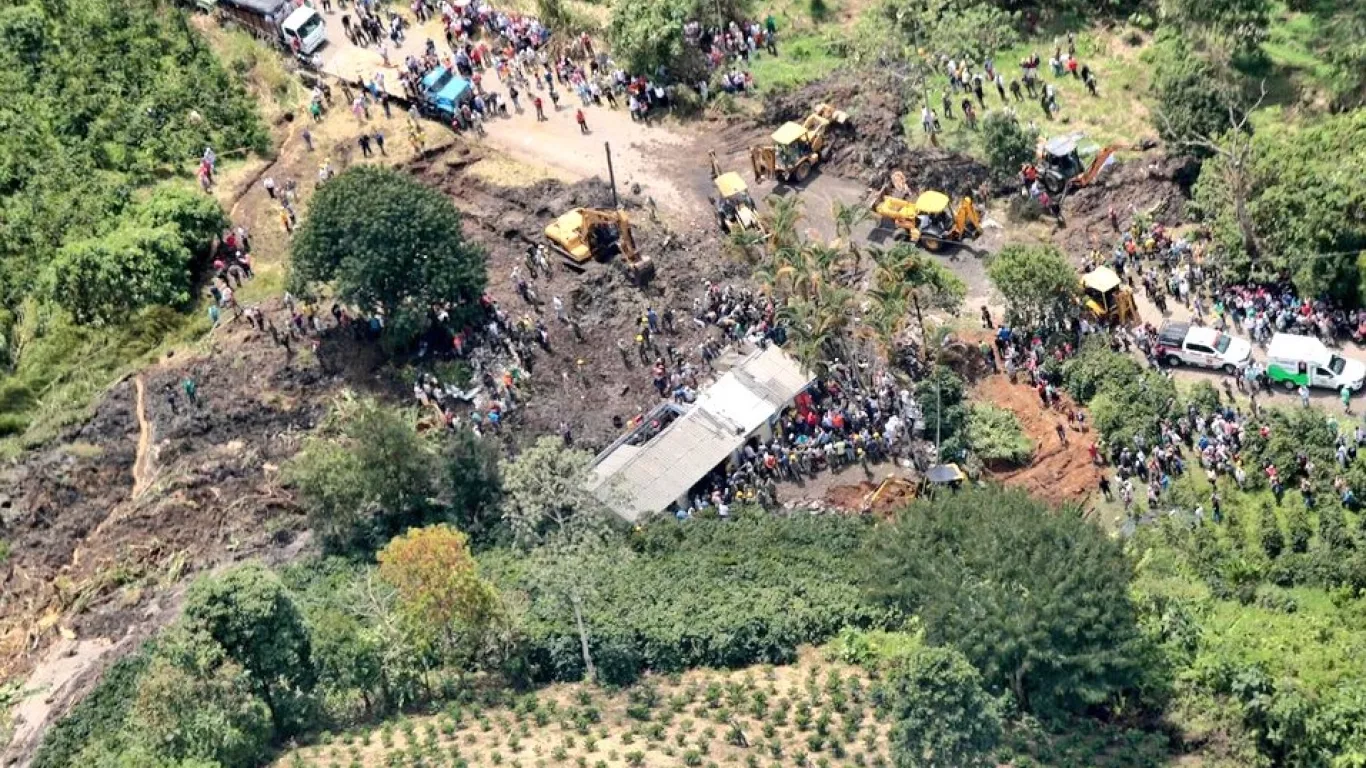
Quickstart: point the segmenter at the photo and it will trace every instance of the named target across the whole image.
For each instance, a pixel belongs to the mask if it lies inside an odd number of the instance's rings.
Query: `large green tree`
[[[45,282],[47,298],[68,311],[78,323],[116,323],[136,310],[153,305],[181,306],[189,300],[191,253],[185,246],[181,233],[171,226],[149,227],[128,226],[102,237],[72,242],[61,248],[49,265]]]
[[[384,167],[365,165],[352,167],[325,183],[314,197],[308,215],[293,238],[293,280],[303,288],[315,283],[334,283],[340,299],[367,310],[382,310],[390,319],[390,327],[420,331],[435,308],[446,307],[455,323],[475,317],[486,282],[486,258],[483,250],[463,235],[460,213],[448,198],[401,172]]]
[[[186,596],[183,618],[185,631],[203,634],[221,646],[227,659],[241,666],[250,677],[253,690],[269,707],[276,734],[282,736],[295,732],[302,724],[316,677],[312,658],[309,631],[290,593],[275,574],[259,564],[241,565],[221,575],[204,577],[191,586]]]
[[[297,489],[311,526],[327,551],[340,553],[372,551],[404,528],[427,521],[438,509],[436,501],[441,465],[434,445],[418,432],[411,414],[381,404],[370,398],[342,397],[336,403],[319,433],[308,438],[299,454],[287,466],[286,475]]]
[[[1154,71],[1152,92],[1156,102],[1156,125],[1159,136],[1179,151],[1206,158],[1213,152],[1196,140],[1219,136],[1232,128],[1230,106],[1237,107],[1239,99],[1235,88],[1226,82],[1220,70],[1184,38],[1172,34],[1143,55]]]
[[[1118,543],[1070,510],[1054,511],[1020,491],[991,487],[916,502],[876,538],[869,551],[867,584],[873,595],[889,606],[922,619],[930,642],[955,646],[980,670],[989,689],[1009,692],[1022,709],[1035,712],[1078,711],[1104,704],[1139,685],[1144,662],[1136,615],[1127,592],[1133,572]]]
[[[506,467],[503,478],[505,493],[504,512],[519,544],[528,548],[542,544],[557,537],[597,536],[607,525],[607,509],[595,496],[585,489],[589,475],[590,455],[584,451],[565,446],[559,438],[544,436],[526,448]]]
[[[1366,177],[1366,111],[1327,116],[1303,126],[1274,120],[1249,139],[1227,136],[1215,145],[1220,151],[1205,164],[1194,190],[1196,203],[1213,231],[1215,260],[1228,280],[1274,281],[1287,274],[1304,296],[1330,293],[1355,303],[1360,297],[1358,256],[1366,249],[1366,189],[1359,180]]]
[[[1079,276],[1064,254],[1052,245],[1035,246],[1011,245],[1005,247],[990,260],[987,267],[988,275],[1006,301],[1009,323],[1027,328],[1062,328],[1064,323],[1077,315],[1076,299],[1080,289]]]
[[[992,752],[1001,737],[1001,724],[995,700],[982,688],[982,676],[960,652],[952,648],[920,647],[896,662],[887,677],[890,688],[892,725],[891,740],[895,765],[899,768],[986,768],[997,765]]]

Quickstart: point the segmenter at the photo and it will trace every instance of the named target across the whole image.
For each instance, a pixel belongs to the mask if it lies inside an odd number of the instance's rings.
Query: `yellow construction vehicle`
[[[545,228],[544,233],[551,245],[574,268],[582,272],[584,264],[590,260],[604,261],[619,252],[626,264],[627,273],[634,283],[645,283],[653,276],[654,266],[651,258],[639,254],[636,250],[629,219],[624,211],[617,209],[575,208],[560,216]]]
[[[719,225],[727,234],[740,230],[752,230],[762,234],[766,233],[757,212],[757,207],[749,192],[746,184],[737,172],[722,172],[715,151],[709,152],[713,180],[718,196],[709,200],[713,202]]]
[[[750,151],[751,162],[756,181],[771,177],[781,182],[802,182],[808,177],[812,169],[826,158],[831,126],[842,126],[848,123],[848,113],[834,109],[830,104],[817,104],[813,111],[802,123],[790,122],[784,124],[771,135],[771,145],[752,147]]]
[[[929,251],[943,250],[966,239],[978,237],[982,232],[980,215],[970,198],[962,198],[956,206],[951,206],[950,198],[942,192],[926,190],[913,201],[883,193],[873,208],[884,226],[896,227],[895,236],[919,245]]]
[[[1101,266],[1084,275],[1081,280],[1083,292],[1082,303],[1087,312],[1101,323],[1117,323],[1128,326],[1139,319],[1132,291],[1112,269]]]

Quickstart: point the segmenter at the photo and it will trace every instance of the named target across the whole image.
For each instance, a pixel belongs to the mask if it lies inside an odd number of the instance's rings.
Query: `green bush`
[[[33,759],[32,768],[68,768],[79,763],[77,758],[86,745],[112,738],[122,729],[134,701],[140,678],[148,667],[151,657],[144,649],[116,662],[102,675],[96,687],[65,716],[49,729]]]
[[[877,625],[885,620],[886,613],[867,604],[854,581],[854,557],[871,531],[865,522],[837,517],[777,518],[766,514],[742,515],[731,521],[660,521],[646,525],[630,539],[637,556],[615,569],[599,588],[598,601],[605,608],[587,617],[599,679],[608,683],[627,683],[645,669],[672,672],[698,666],[726,667],[793,661],[798,645],[823,641],[844,627]],[[517,675],[533,681],[574,680],[583,676],[582,657],[571,617],[553,602],[533,599],[527,609],[523,645],[514,660]],[[496,550],[480,558],[488,575],[504,589],[533,591],[529,572],[514,552]]]
[[[1022,164],[1031,161],[1034,157],[1037,134],[1026,130],[1015,116],[1001,111],[991,111],[982,119],[983,141],[988,166],[999,175],[1003,177],[1012,177],[1018,172]]]
[[[972,403],[968,408],[964,426],[959,435],[955,436],[955,441],[986,463],[1001,462],[1019,465],[1027,462],[1035,450],[1035,444],[1024,432],[1015,414],[1009,410],[985,403]]]
[[[102,237],[67,243],[50,263],[45,283],[47,299],[67,310],[77,322],[84,324],[112,324],[123,320],[136,310],[153,305],[180,307],[189,301],[191,253],[184,246],[181,232],[170,226],[152,228],[128,226]]]

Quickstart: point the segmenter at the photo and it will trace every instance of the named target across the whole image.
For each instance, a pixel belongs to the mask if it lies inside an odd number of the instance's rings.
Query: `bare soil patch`
[[[1088,446],[1097,438],[1091,433],[1069,428],[1067,444],[1061,444],[1055,429],[1058,424],[1067,425],[1066,409],[1076,408],[1075,404],[1064,394],[1057,409],[1045,409],[1033,389],[1022,384],[1012,384],[1005,375],[994,375],[977,380],[970,390],[972,399],[990,403],[1009,410],[1017,416],[1026,434],[1035,441],[1038,450],[1028,466],[1008,471],[988,473],[991,478],[1028,490],[1031,494],[1055,504],[1082,503],[1096,490],[1100,475],[1099,469],[1090,461]]]

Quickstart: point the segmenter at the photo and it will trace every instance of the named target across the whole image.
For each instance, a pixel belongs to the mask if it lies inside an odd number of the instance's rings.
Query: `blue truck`
[[[452,121],[462,105],[473,100],[473,91],[470,82],[443,67],[437,67],[425,75],[421,80],[421,92],[418,106],[421,112],[428,117],[448,123]]]

